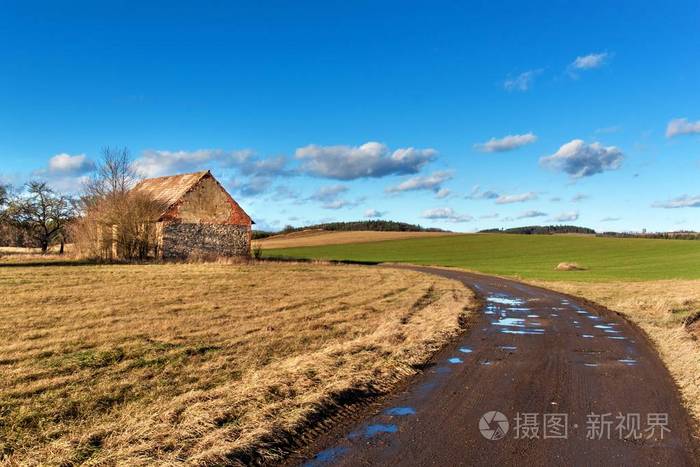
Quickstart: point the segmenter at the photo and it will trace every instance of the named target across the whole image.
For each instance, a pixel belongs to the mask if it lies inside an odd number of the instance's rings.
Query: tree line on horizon
[[[516,234],[531,235],[535,234],[540,235],[561,234],[570,233],[592,235],[597,233],[594,229],[570,225],[537,225],[535,226],[527,226],[501,229],[497,228],[480,230],[479,233],[497,233]]]
[[[286,234],[308,230],[345,231],[390,231],[394,232],[398,231],[403,232],[444,232],[444,229],[432,228],[426,228],[419,225],[402,222],[385,220],[366,220],[362,221],[334,222],[316,224],[299,227],[288,225],[278,232],[262,231],[253,231],[253,239],[265,238],[273,235]]]

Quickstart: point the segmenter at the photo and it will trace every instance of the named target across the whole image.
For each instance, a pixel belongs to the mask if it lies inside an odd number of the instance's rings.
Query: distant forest
[[[595,230],[589,228],[567,225],[551,225],[549,226],[528,226],[503,229],[491,229],[481,230],[480,233],[495,233],[518,234],[530,235],[537,234],[542,235],[571,233],[582,234],[596,234]]]
[[[700,233],[692,231],[675,231],[673,232],[638,233],[628,232],[603,232],[598,234],[598,236],[607,237],[632,238],[666,239],[695,240],[700,240]]]
[[[419,225],[400,222],[380,220],[371,220],[367,221],[339,222],[325,223],[300,227],[286,226],[281,232],[253,231],[253,239],[265,238],[274,235],[291,233],[306,230],[347,231],[375,231],[428,232],[441,232],[445,230],[434,228],[425,228]]]

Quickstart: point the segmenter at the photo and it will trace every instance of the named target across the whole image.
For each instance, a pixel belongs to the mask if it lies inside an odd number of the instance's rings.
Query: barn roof
[[[146,193],[157,202],[162,205],[161,219],[169,212],[171,208],[179,202],[185,194],[189,191],[201,180],[207,176],[214,178],[209,170],[204,171],[145,179],[138,183],[133,190],[141,191]],[[251,224],[255,223],[227,193],[232,203],[250,220]]]
[[[165,211],[176,203],[195,185],[210,171],[201,171],[198,172],[153,178],[141,180],[133,189],[147,193],[158,202],[164,204]]]

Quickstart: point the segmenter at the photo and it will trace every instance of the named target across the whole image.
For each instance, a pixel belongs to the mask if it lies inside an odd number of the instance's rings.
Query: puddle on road
[[[451,364],[459,364],[463,363],[463,360],[461,358],[455,357],[451,357],[453,358],[449,358],[448,361]]]
[[[486,366],[492,365],[493,362],[488,360],[483,360],[485,361],[481,361],[480,364]]]
[[[496,321],[492,322],[492,324],[497,326],[520,327],[525,327],[525,320],[521,318],[512,318],[506,317],[508,318],[502,318]]]
[[[516,346],[502,345],[498,347],[501,348],[499,349],[506,351],[513,352],[517,350],[517,348]]]
[[[534,314],[529,314],[528,313],[527,318],[540,318],[540,315]]]
[[[527,307],[508,307],[507,310],[509,311],[520,312],[524,312],[531,311],[531,308]]]
[[[628,366],[633,366],[637,364],[639,362],[635,359],[627,358],[623,359],[619,359],[618,362],[622,363]]]
[[[584,363],[584,366],[591,367],[595,367],[600,366],[596,363]]]
[[[625,340],[626,338],[627,337],[619,336],[606,336],[610,339],[619,340]]]
[[[515,306],[522,305],[526,302],[522,301],[524,300],[498,296],[487,297],[487,302],[497,303],[499,304]]]
[[[584,334],[582,335],[581,336],[581,337],[586,338],[594,338],[594,336],[589,334]]]
[[[320,466],[331,463],[339,457],[343,455],[349,451],[349,449],[345,447],[334,447],[327,449],[320,452],[311,460],[303,464],[303,467],[315,467]]]
[[[385,415],[394,416],[406,416],[415,415],[416,413],[415,409],[411,407],[396,407],[385,410]]]
[[[503,329],[499,331],[504,334],[525,335],[540,335],[544,334],[545,330],[540,328],[533,328],[531,329],[517,329],[519,330],[511,329]]]
[[[459,352],[467,354],[473,352],[472,349],[465,347],[460,347],[459,350]]]
[[[594,328],[601,329],[612,329],[612,327],[608,325],[602,324],[597,324],[599,325],[594,325]]]
[[[364,434],[365,438],[370,438],[383,433],[396,433],[398,430],[398,426],[394,424],[373,424],[366,427]]]

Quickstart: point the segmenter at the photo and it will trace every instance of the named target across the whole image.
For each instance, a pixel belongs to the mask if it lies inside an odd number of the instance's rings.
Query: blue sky
[[[532,224],[569,223],[605,230],[700,230],[700,2],[382,2],[378,1],[270,2],[54,2],[6,1],[0,21],[0,179],[18,185],[30,178],[45,178],[61,190],[77,191],[105,145],[128,147],[138,165],[149,177],[211,168],[262,228],[378,217],[461,231]]]

